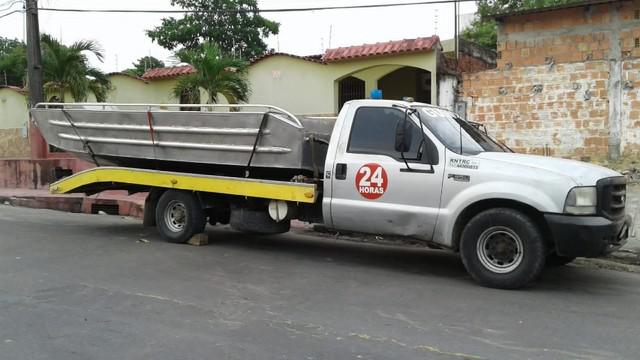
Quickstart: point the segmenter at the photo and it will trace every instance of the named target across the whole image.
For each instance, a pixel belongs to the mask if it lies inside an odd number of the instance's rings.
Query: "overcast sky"
[[[426,36],[437,34],[442,39],[453,38],[453,4],[437,4],[391,8],[319,11],[299,13],[267,13],[263,16],[281,23],[280,34],[267,39],[268,45],[278,51],[301,55],[320,54],[327,48]],[[119,71],[129,67],[133,61],[147,54],[166,61],[171,61],[171,53],[151,41],[145,34],[145,30],[157,26],[166,14],[108,14],[40,12],[40,29],[69,44],[80,39],[98,40],[105,52],[104,64],[92,59],[93,63],[107,72]],[[112,0],[108,1],[82,0],[39,0],[41,7],[87,8],[98,9],[110,8],[127,9],[172,9],[169,0]],[[260,9],[277,8],[336,6],[397,2],[411,2],[417,0],[259,0]],[[0,20],[0,36],[24,39],[24,14],[14,14]],[[460,5],[462,14],[475,12],[475,6],[471,1]],[[20,5],[16,4],[13,8],[19,9]]]

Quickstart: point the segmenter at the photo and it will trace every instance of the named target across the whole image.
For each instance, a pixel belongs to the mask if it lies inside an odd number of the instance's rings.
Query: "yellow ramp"
[[[180,173],[141,169],[113,167],[98,167],[83,171],[58,181],[50,185],[50,192],[54,194],[70,193],[77,189],[87,185],[103,183],[117,183],[186,190],[251,197],[309,203],[316,202],[316,184],[310,184],[241,178]]]

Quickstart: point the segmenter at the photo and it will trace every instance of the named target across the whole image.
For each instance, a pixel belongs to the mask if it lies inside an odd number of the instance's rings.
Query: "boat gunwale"
[[[294,115],[286,110],[272,105],[256,104],[162,104],[126,103],[60,103],[42,102],[37,104],[32,108],[35,110],[64,110],[107,111],[115,111],[156,112],[170,113],[175,112],[185,114],[183,111],[167,110],[152,110],[151,108],[196,108],[226,108],[230,111],[222,112],[214,112],[198,111],[189,113],[218,114],[232,114],[236,113],[251,114],[262,114],[269,113],[274,115],[279,114],[284,115],[290,119],[275,117],[290,125],[300,129],[304,129],[302,122]],[[264,112],[241,112],[231,111],[232,108],[264,108],[269,110]],[[145,107],[148,109],[132,110],[127,110],[118,108]],[[86,109],[77,107],[91,107],[89,106],[102,107],[102,109]],[[117,109],[105,109],[109,106]]]

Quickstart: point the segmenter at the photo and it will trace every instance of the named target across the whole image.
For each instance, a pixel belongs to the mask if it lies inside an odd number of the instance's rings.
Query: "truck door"
[[[401,108],[391,107],[387,103],[380,106],[371,105],[350,106],[342,128],[333,166],[330,207],[331,219],[334,228],[368,233],[413,236],[428,240],[432,238],[439,211],[444,169],[444,150],[423,125],[425,135],[423,138],[418,120],[410,115],[407,120],[413,128],[412,133],[411,149],[406,153],[401,154],[395,150],[396,126],[405,119],[405,110]],[[409,167],[402,158],[403,154]]]

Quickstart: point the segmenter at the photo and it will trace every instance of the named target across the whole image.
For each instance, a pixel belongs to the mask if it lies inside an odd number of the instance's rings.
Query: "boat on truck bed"
[[[511,289],[525,286],[539,275],[545,266],[561,266],[578,257],[599,257],[622,247],[632,231],[632,219],[626,212],[626,178],[607,168],[571,160],[515,153],[473,124],[450,111],[426,104],[386,100],[356,100],[346,103],[335,120],[297,117],[279,108],[262,105],[188,105],[192,111],[177,111],[186,105],[41,104],[30,111],[49,143],[96,163],[98,167],[74,174],[49,185],[53,193],[94,193],[108,189],[123,189],[132,192],[148,192],[144,215],[144,225],[156,226],[163,238],[182,244],[205,229],[205,224],[229,224],[238,231],[273,234],[289,231],[291,219],[323,224],[332,229],[380,235],[404,236],[421,241],[426,246],[458,252],[471,278],[486,286]]]
[[[312,176],[323,171],[326,151],[333,123],[325,119],[294,115],[277,107],[266,105],[219,105],[193,104],[185,105],[77,103],[40,103],[30,112],[44,136],[50,144],[99,166],[118,166],[173,171],[182,171],[209,174],[241,175],[250,167],[258,176],[288,180],[295,174]]]

